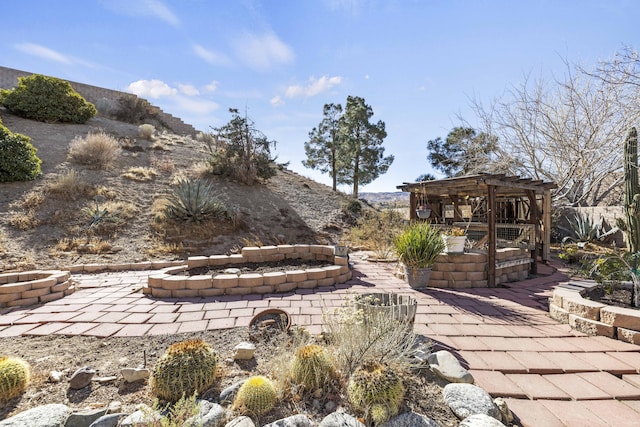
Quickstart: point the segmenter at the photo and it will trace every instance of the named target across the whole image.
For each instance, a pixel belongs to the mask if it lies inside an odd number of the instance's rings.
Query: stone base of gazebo
[[[459,288],[488,287],[488,281],[487,254],[480,252],[471,252],[462,254],[441,254],[433,266],[428,286],[436,288]],[[497,249],[496,256],[496,285],[527,279],[531,261],[530,251],[526,249],[510,248]],[[396,275],[405,280],[404,273],[405,268],[398,268]]]

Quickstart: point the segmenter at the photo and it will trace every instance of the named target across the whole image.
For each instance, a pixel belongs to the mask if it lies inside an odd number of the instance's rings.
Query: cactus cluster
[[[354,409],[362,412],[376,425],[381,425],[392,417],[398,414],[405,392],[402,381],[395,371],[386,365],[375,362],[367,362],[353,372],[349,380],[347,390],[347,396]]]
[[[325,348],[319,345],[311,344],[300,347],[296,352],[294,360],[291,368],[291,378],[293,382],[300,385],[307,390],[314,390],[323,388],[327,381],[336,376],[336,369],[333,361]]]
[[[157,398],[171,402],[176,402],[184,396],[188,396],[194,393],[201,393],[205,391],[214,383],[218,364],[218,357],[209,344],[199,339],[194,339],[176,343],[170,346],[165,353],[158,361],[155,366],[150,380],[151,392]]]
[[[627,226],[627,242],[628,248],[631,253],[636,253],[640,251],[640,194],[638,182],[638,135],[635,127],[632,127],[629,132],[624,144],[624,184],[625,192],[624,203]]]
[[[233,405],[234,409],[239,410],[244,413],[249,413],[255,415],[261,415],[267,413],[274,407],[276,399],[276,389],[272,382],[267,378],[263,376],[253,376],[246,380],[239,389]]]
[[[29,382],[30,376],[30,365],[24,360],[16,357],[4,356],[0,356],[0,401],[4,401],[9,400],[21,394],[26,388]]]

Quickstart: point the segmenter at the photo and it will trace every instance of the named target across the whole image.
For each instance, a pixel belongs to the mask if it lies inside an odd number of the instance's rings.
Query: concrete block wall
[[[44,303],[61,298],[74,292],[75,288],[71,280],[69,271],[53,270],[37,270],[33,271],[0,274],[0,308],[22,306],[27,306]]]
[[[244,247],[240,254],[189,257],[186,265],[168,268],[149,276],[148,283],[143,292],[159,298],[182,298],[230,295],[263,294],[278,292],[287,292],[297,289],[310,289],[332,285],[350,280],[352,276],[347,257],[334,256],[334,246],[318,245],[278,245],[280,246]],[[292,270],[279,272],[234,274],[198,275],[185,275],[186,270],[199,267],[233,266],[234,264],[282,261],[286,259],[319,260],[334,263],[330,266],[300,270]]]
[[[106,99],[112,102],[116,102],[123,97],[127,97],[137,99],[137,95],[76,82],[70,81],[69,82],[73,88],[88,101],[94,104],[98,104],[100,100]],[[196,132],[195,128],[176,117],[163,111],[158,106],[152,106],[152,110],[158,114],[160,121],[166,125],[173,133],[180,135],[190,135],[195,136]],[[16,86],[18,81],[18,77],[25,77],[34,73],[18,70],[0,66],[0,88],[6,89],[10,89]]]

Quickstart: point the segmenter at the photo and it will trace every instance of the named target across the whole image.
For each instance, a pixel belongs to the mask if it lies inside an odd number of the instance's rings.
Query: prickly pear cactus
[[[300,385],[307,390],[315,390],[323,388],[327,381],[336,376],[336,368],[326,349],[320,345],[311,344],[300,347],[296,352],[291,371],[291,378],[293,382]]]
[[[234,409],[239,410],[244,413],[249,413],[255,415],[261,415],[270,411],[275,404],[276,398],[276,389],[272,382],[267,378],[263,376],[256,376],[248,378],[239,389],[233,405]]]
[[[29,382],[30,376],[30,365],[24,360],[16,357],[4,356],[0,356],[0,402],[8,400],[20,395],[26,388]]]
[[[176,343],[170,346],[154,367],[150,382],[152,394],[159,399],[171,402],[176,402],[184,396],[189,396],[195,393],[199,394],[207,390],[215,381],[218,358],[210,345],[199,339],[195,339]]]
[[[375,425],[380,425],[398,413],[405,391],[402,381],[395,371],[385,365],[375,362],[369,362],[356,369],[349,379],[347,390],[347,395],[350,402],[356,410],[361,412]]]

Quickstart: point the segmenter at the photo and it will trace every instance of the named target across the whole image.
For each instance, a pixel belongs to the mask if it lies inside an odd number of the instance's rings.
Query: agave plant
[[[212,187],[207,183],[200,179],[183,178],[178,181],[175,186],[172,193],[168,197],[168,204],[165,209],[166,217],[187,221],[198,222],[206,219],[224,216],[226,212],[226,206],[219,201]]]
[[[592,219],[588,214],[582,215],[578,213],[573,217],[575,218],[569,220],[569,228],[563,227],[559,227],[571,234],[562,238],[562,243],[565,243],[569,241],[575,241],[579,243],[587,243],[598,240],[602,240],[608,236],[616,233],[619,229],[618,227],[614,227],[604,232],[604,219],[602,218],[597,222],[592,220]]]

